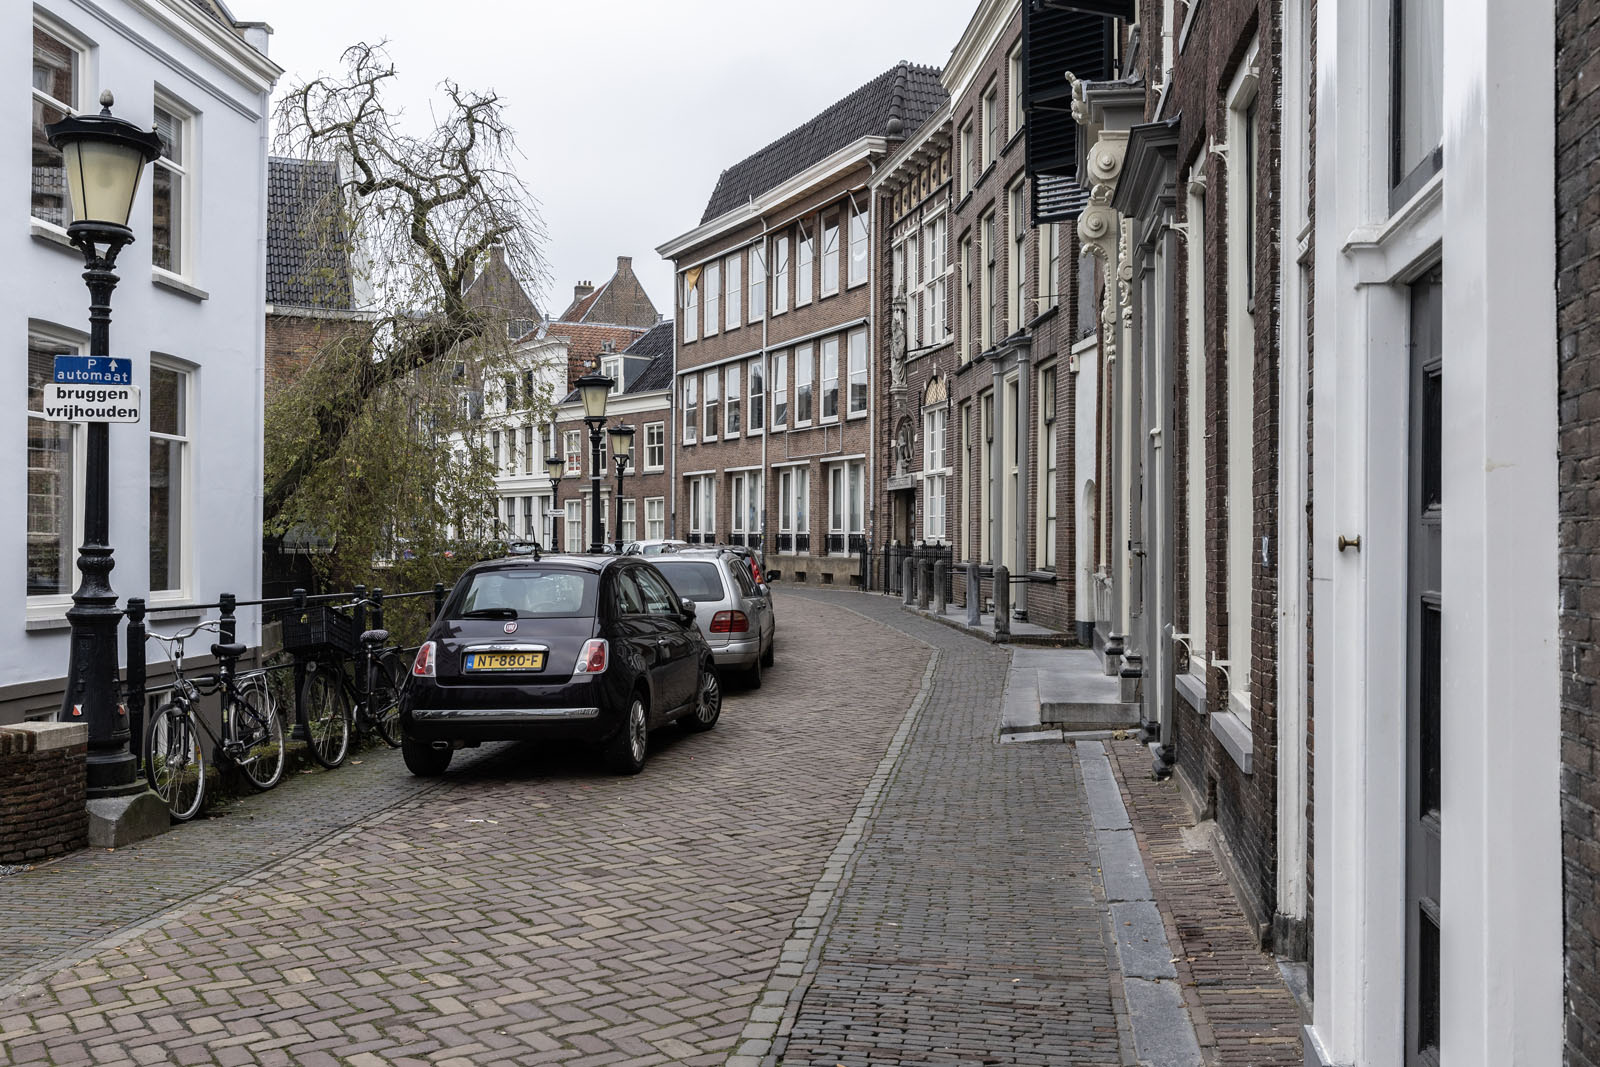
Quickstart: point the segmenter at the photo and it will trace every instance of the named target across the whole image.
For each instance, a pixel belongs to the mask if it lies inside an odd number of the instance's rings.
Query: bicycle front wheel
[[[320,765],[332,769],[342,764],[348,752],[350,732],[351,709],[336,667],[323,663],[309,664],[301,690],[301,702],[304,712],[311,755]]]
[[[370,694],[368,700],[369,713],[379,735],[388,746],[398,749],[402,741],[400,714],[400,695],[405,676],[404,667],[399,654],[393,650],[388,650],[373,662]]]
[[[201,811],[205,797],[205,770],[202,740],[188,710],[169,702],[158,709],[150,724],[145,763],[146,778],[150,787],[167,805],[174,821],[189,821]]]
[[[240,691],[234,710],[233,729],[240,746],[237,762],[252,785],[259,790],[269,789],[277,785],[284,771],[286,759],[286,746],[282,722],[266,687]]]

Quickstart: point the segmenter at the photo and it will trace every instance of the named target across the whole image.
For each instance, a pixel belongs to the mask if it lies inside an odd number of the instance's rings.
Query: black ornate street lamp
[[[592,531],[590,553],[599,554],[605,551],[600,485],[601,445],[603,428],[606,420],[606,409],[610,392],[615,383],[613,379],[602,374],[592,372],[579,378],[576,384],[583,403],[585,424],[588,428],[591,445],[591,493]]]
[[[62,720],[87,722],[88,730],[86,777],[90,801],[143,793],[143,783],[136,783],[137,762],[129,749],[129,719],[118,693],[117,629],[121,616],[108,576],[114,565],[109,538],[108,491],[108,423],[88,422],[85,476],[84,539],[76,562],[82,578],[67,614],[72,630],[67,685],[61,712]],[[109,357],[110,300],[119,277],[113,271],[118,252],[135,238],[127,223],[145,166],[160,155],[160,138],[110,114],[112,94],[104,91],[99,115],[76,116],[45,126],[51,144],[62,151],[73,216],[66,233],[83,254],[86,266],[83,276],[90,293],[90,356]]]
[[[548,551],[555,554],[559,549],[557,538],[558,489],[564,465],[563,459],[558,455],[550,454],[545,461],[546,470],[551,482],[551,504],[546,514],[550,522],[550,538]]]
[[[624,479],[631,459],[632,444],[635,433],[635,427],[624,425],[610,427],[609,433],[616,470],[617,483],[616,504],[615,542],[616,550],[620,554],[625,546],[622,537],[622,511]]]

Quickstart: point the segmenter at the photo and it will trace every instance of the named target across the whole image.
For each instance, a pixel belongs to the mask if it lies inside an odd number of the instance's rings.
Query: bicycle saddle
[[[247,650],[247,646],[239,643],[231,643],[227,644],[212,644],[210,649],[212,655],[220,659],[236,659],[242,657]]]
[[[364,645],[381,645],[387,642],[390,636],[388,631],[384,629],[365,630],[360,636],[360,642]]]

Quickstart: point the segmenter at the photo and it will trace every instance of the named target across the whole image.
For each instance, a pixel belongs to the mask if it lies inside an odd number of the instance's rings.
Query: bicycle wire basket
[[[353,620],[329,605],[314,604],[299,612],[290,611],[282,619],[282,642],[285,652],[307,655],[329,652],[351,655],[358,649]]]

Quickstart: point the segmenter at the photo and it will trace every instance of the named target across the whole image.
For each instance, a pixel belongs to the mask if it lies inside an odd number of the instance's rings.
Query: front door
[[[1407,718],[1408,754],[1407,793],[1407,956],[1406,1064],[1436,1067],[1440,1032],[1440,952],[1441,702],[1441,625],[1442,295],[1441,274],[1436,270],[1410,287],[1409,571],[1408,586]]]
[[[903,545],[910,545],[913,541],[914,524],[915,494],[914,490],[903,490],[892,493],[893,513],[892,539]]]

